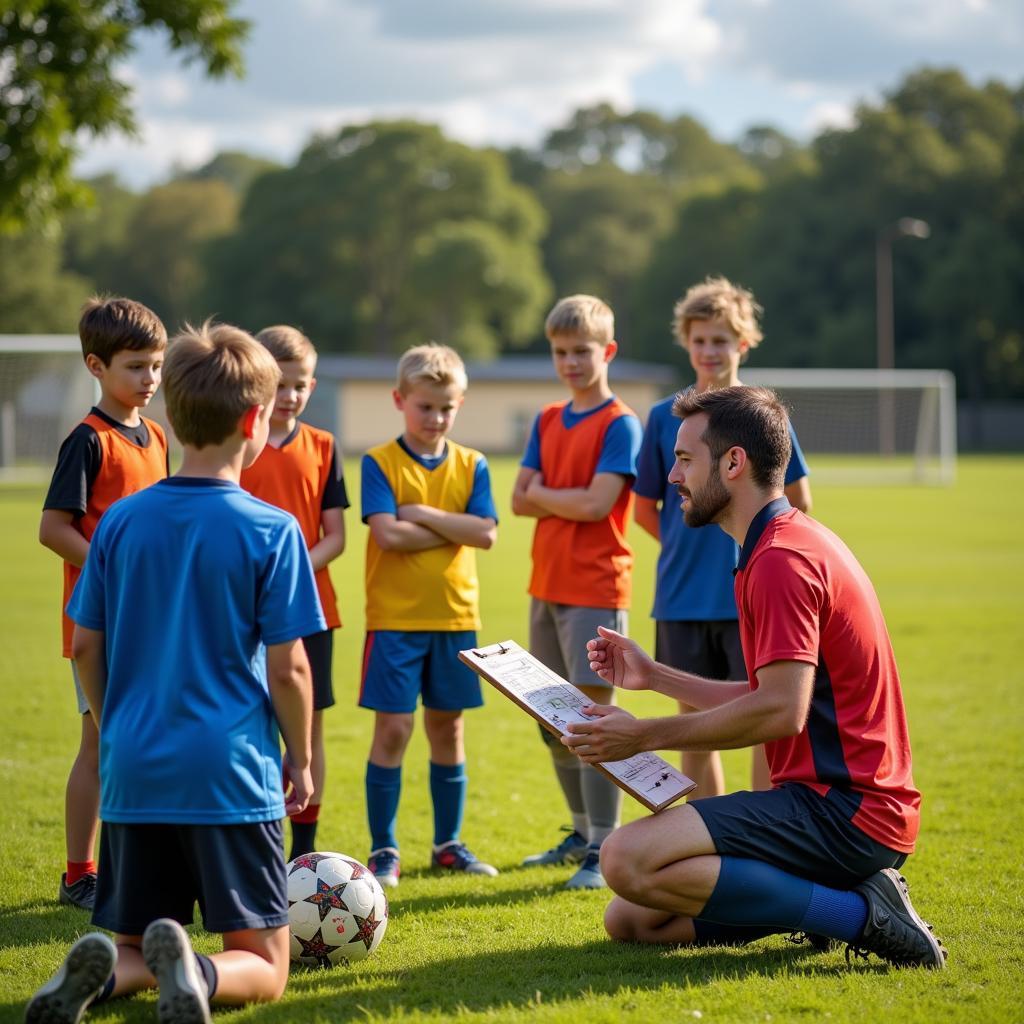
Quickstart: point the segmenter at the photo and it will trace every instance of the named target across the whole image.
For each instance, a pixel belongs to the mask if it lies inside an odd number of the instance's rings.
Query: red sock
[[[318,820],[321,804],[309,803],[303,811],[289,817],[292,824],[315,824]]]
[[[73,862],[67,860],[66,881],[66,885],[72,885],[80,879],[84,875],[97,872],[96,864],[94,860],[90,860],[83,862]]]

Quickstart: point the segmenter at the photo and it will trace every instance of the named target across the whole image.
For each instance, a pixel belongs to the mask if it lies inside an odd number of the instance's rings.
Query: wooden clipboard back
[[[586,720],[579,709],[594,702],[585,693],[554,672],[514,641],[460,651],[459,659],[492,685],[555,736],[560,737],[568,732],[568,723]],[[696,788],[696,784],[654,752],[644,752],[626,760],[592,765],[599,771],[650,810],[656,812],[673,803]]]

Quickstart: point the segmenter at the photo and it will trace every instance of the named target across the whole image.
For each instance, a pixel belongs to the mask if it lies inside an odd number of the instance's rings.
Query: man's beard
[[[684,522],[689,527],[701,527],[718,521],[718,517],[729,504],[731,499],[730,493],[721,481],[720,472],[716,471],[709,479],[708,483],[698,491],[691,491],[684,512]]]

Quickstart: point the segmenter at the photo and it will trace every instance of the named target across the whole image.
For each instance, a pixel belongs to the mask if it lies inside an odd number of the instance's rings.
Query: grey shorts
[[[628,611],[558,604],[531,598],[529,630],[529,652],[560,676],[577,686],[611,687],[590,669],[586,646],[588,641],[598,636],[597,629],[599,625],[625,634],[628,629]]]
[[[657,620],[655,660],[671,667],[690,672],[708,679],[721,680],[746,680],[748,676],[744,661],[737,620],[717,620],[669,621]]]
[[[90,709],[81,684],[75,661],[71,659],[70,663],[77,701],[78,709],[80,714],[90,713]]]

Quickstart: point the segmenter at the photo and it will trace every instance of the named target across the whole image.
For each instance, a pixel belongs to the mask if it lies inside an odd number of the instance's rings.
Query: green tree
[[[59,239],[37,233],[23,232],[16,236],[0,236],[0,265],[4,268],[0,278],[0,333],[73,333],[76,329],[80,308],[93,286],[87,279],[61,270],[61,247]]]
[[[311,142],[294,168],[264,174],[252,184],[244,203],[238,232],[211,250],[209,307],[252,327],[283,321],[299,324],[325,348],[395,354],[408,345],[431,339],[456,341],[467,354],[488,355],[505,346],[525,344],[536,332],[551,290],[541,266],[538,242],[544,228],[543,210],[528,191],[512,183],[502,154],[478,150],[447,140],[437,128],[407,121],[353,126]]]
[[[120,275],[124,262],[120,254],[126,243],[128,226],[138,206],[141,197],[121,184],[114,174],[106,174],[84,181],[92,197],[83,205],[68,211],[62,218],[64,262],[65,269],[93,279],[98,290],[111,293],[121,290]]]
[[[0,116],[5,129],[0,144],[0,230],[13,231],[27,223],[39,223],[82,201],[87,192],[70,174],[79,134],[98,136],[116,130],[134,134],[135,123],[130,103],[131,87],[117,77],[117,66],[130,52],[139,29],[163,29],[172,48],[181,51],[187,61],[200,60],[211,77],[242,73],[240,46],[248,31],[248,22],[230,16],[237,0],[11,0],[0,14]]]
[[[182,180],[191,181],[215,180],[224,182],[241,196],[246,192],[254,179],[269,171],[282,169],[279,163],[238,151],[223,151],[214,156],[208,163],[194,170],[181,172],[176,177]]]

